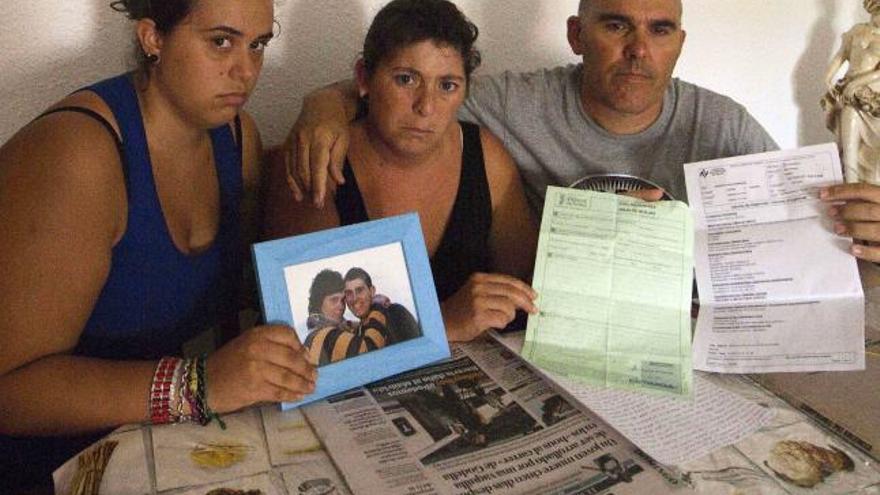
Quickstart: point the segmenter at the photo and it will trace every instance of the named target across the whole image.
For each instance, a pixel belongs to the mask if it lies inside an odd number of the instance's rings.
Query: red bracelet
[[[176,378],[178,374],[178,368],[182,363],[181,359],[174,357],[163,357],[159,362],[154,373],[150,391],[149,411],[152,424],[163,424],[175,421],[175,412],[173,403],[175,398]]]

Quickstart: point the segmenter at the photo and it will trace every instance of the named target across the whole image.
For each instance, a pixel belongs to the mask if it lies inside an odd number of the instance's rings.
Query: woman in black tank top
[[[489,328],[502,328],[512,321],[517,310],[534,311],[532,288],[521,280],[529,276],[536,246],[537,228],[523,194],[520,180],[512,160],[495,137],[475,125],[456,121],[456,114],[465,97],[471,73],[479,64],[479,55],[474,46],[478,31],[450,1],[438,1],[394,0],[381,10],[374,20],[366,37],[362,58],[356,64],[357,88],[364,104],[362,114],[350,127],[351,142],[344,168],[345,183],[334,190],[334,201],[321,210],[294,203],[285,184],[286,169],[279,160],[274,163],[267,207],[267,236],[278,237],[330,228],[415,211],[419,213],[449,340],[470,340]]]

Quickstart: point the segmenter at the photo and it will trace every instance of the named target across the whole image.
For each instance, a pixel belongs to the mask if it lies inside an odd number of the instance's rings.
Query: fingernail
[[[853,245],[851,248],[851,253],[855,256],[862,256],[864,252],[862,247],[858,245]]]
[[[822,199],[827,199],[829,195],[829,193],[828,189],[824,188],[823,188],[819,190],[819,198]]]
[[[834,232],[839,235],[842,235],[846,233],[846,227],[844,224],[836,223],[833,228],[834,228]]]
[[[840,212],[838,208],[834,207],[828,209],[828,215],[833,218],[837,218],[838,217]]]

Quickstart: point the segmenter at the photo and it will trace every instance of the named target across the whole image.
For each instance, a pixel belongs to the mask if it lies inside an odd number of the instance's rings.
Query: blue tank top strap
[[[134,208],[134,213],[165,224],[165,220],[159,205],[149,152],[147,139],[137,95],[131,73],[102,81],[86,88],[96,93],[111,107],[125,145],[123,161],[124,174],[133,176],[131,183],[144,187],[139,191],[143,194],[129,200],[129,209]],[[229,125],[222,125],[210,131],[221,196],[221,205],[225,220],[231,210],[237,215],[237,206],[229,203],[232,198],[241,197],[241,171],[242,155],[240,118],[236,116],[234,124],[236,132],[234,137]]]
[[[342,185],[337,188],[335,195],[335,202],[340,221],[340,225],[345,226],[365,222],[369,220],[365,205],[349,159],[346,155],[343,166],[343,177],[345,181]]]
[[[223,125],[210,131],[220,195],[220,221],[216,238],[207,250],[195,255],[184,255],[174,244],[158,197],[144,124],[133,79],[127,74],[100,82],[87,88],[103,99],[112,112],[119,128],[124,150],[123,166],[127,168],[128,216],[126,231],[113,249],[110,273],[82,334],[76,352],[80,354],[119,359],[144,359],[179,353],[182,343],[225,317],[234,306],[240,269],[238,210],[242,191],[241,150],[229,125]]]
[[[235,132],[231,130],[229,125],[223,125],[210,131],[214,153],[215,164],[221,193],[221,212],[224,221],[237,222],[238,210],[238,205],[229,202],[233,200],[237,201],[242,195],[242,174],[241,174],[243,158],[242,134],[240,117],[236,116],[233,124]],[[227,216],[234,213],[234,217]]]
[[[114,115],[122,137],[124,158],[123,165],[126,176],[131,176],[129,189],[129,217],[136,215],[136,220],[151,222],[158,228],[163,228],[166,224],[158,198],[143,119],[131,73],[116,77],[105,80],[85,88],[96,93],[107,103]],[[222,222],[237,223],[238,201],[242,192],[242,167],[241,122],[237,115],[234,122],[235,136],[228,125],[224,124],[210,131],[217,175],[220,188]]]
[[[463,145],[459,189],[441,242],[430,261],[433,273],[443,273],[442,277],[435,276],[435,284],[439,299],[443,301],[457,292],[473,273],[486,272],[490,270],[489,243],[492,221],[492,211],[491,196],[486,171],[479,126],[466,122],[460,122],[462,131]]]
[[[127,74],[102,81],[86,88],[100,96],[111,109],[119,129],[124,148],[124,157],[122,164],[129,179],[128,190],[128,225],[143,223],[165,225],[155,190],[147,141],[142,116],[132,74]],[[127,229],[126,235],[133,230]],[[140,239],[145,242],[149,239]]]
[[[121,139],[124,144],[124,165],[130,162],[129,157],[148,154],[146,135],[143,126],[143,122],[137,96],[131,74],[124,74],[92,85],[84,89],[96,93],[110,108],[116,121]]]
[[[220,227],[215,244],[221,251],[221,255],[225,263],[235,269],[225,272],[230,279],[224,282],[232,292],[227,296],[238,301],[239,279],[241,275],[243,263],[241,248],[239,207],[243,192],[242,166],[243,138],[240,119],[237,115],[234,122],[235,134],[227,124],[211,130],[215,164],[220,190]]]

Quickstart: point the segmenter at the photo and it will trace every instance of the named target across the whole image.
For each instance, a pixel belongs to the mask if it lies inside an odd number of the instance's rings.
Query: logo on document
[[[700,178],[705,178],[710,176],[714,177],[723,175],[726,173],[726,169],[722,167],[707,169],[702,169],[699,173]]]

